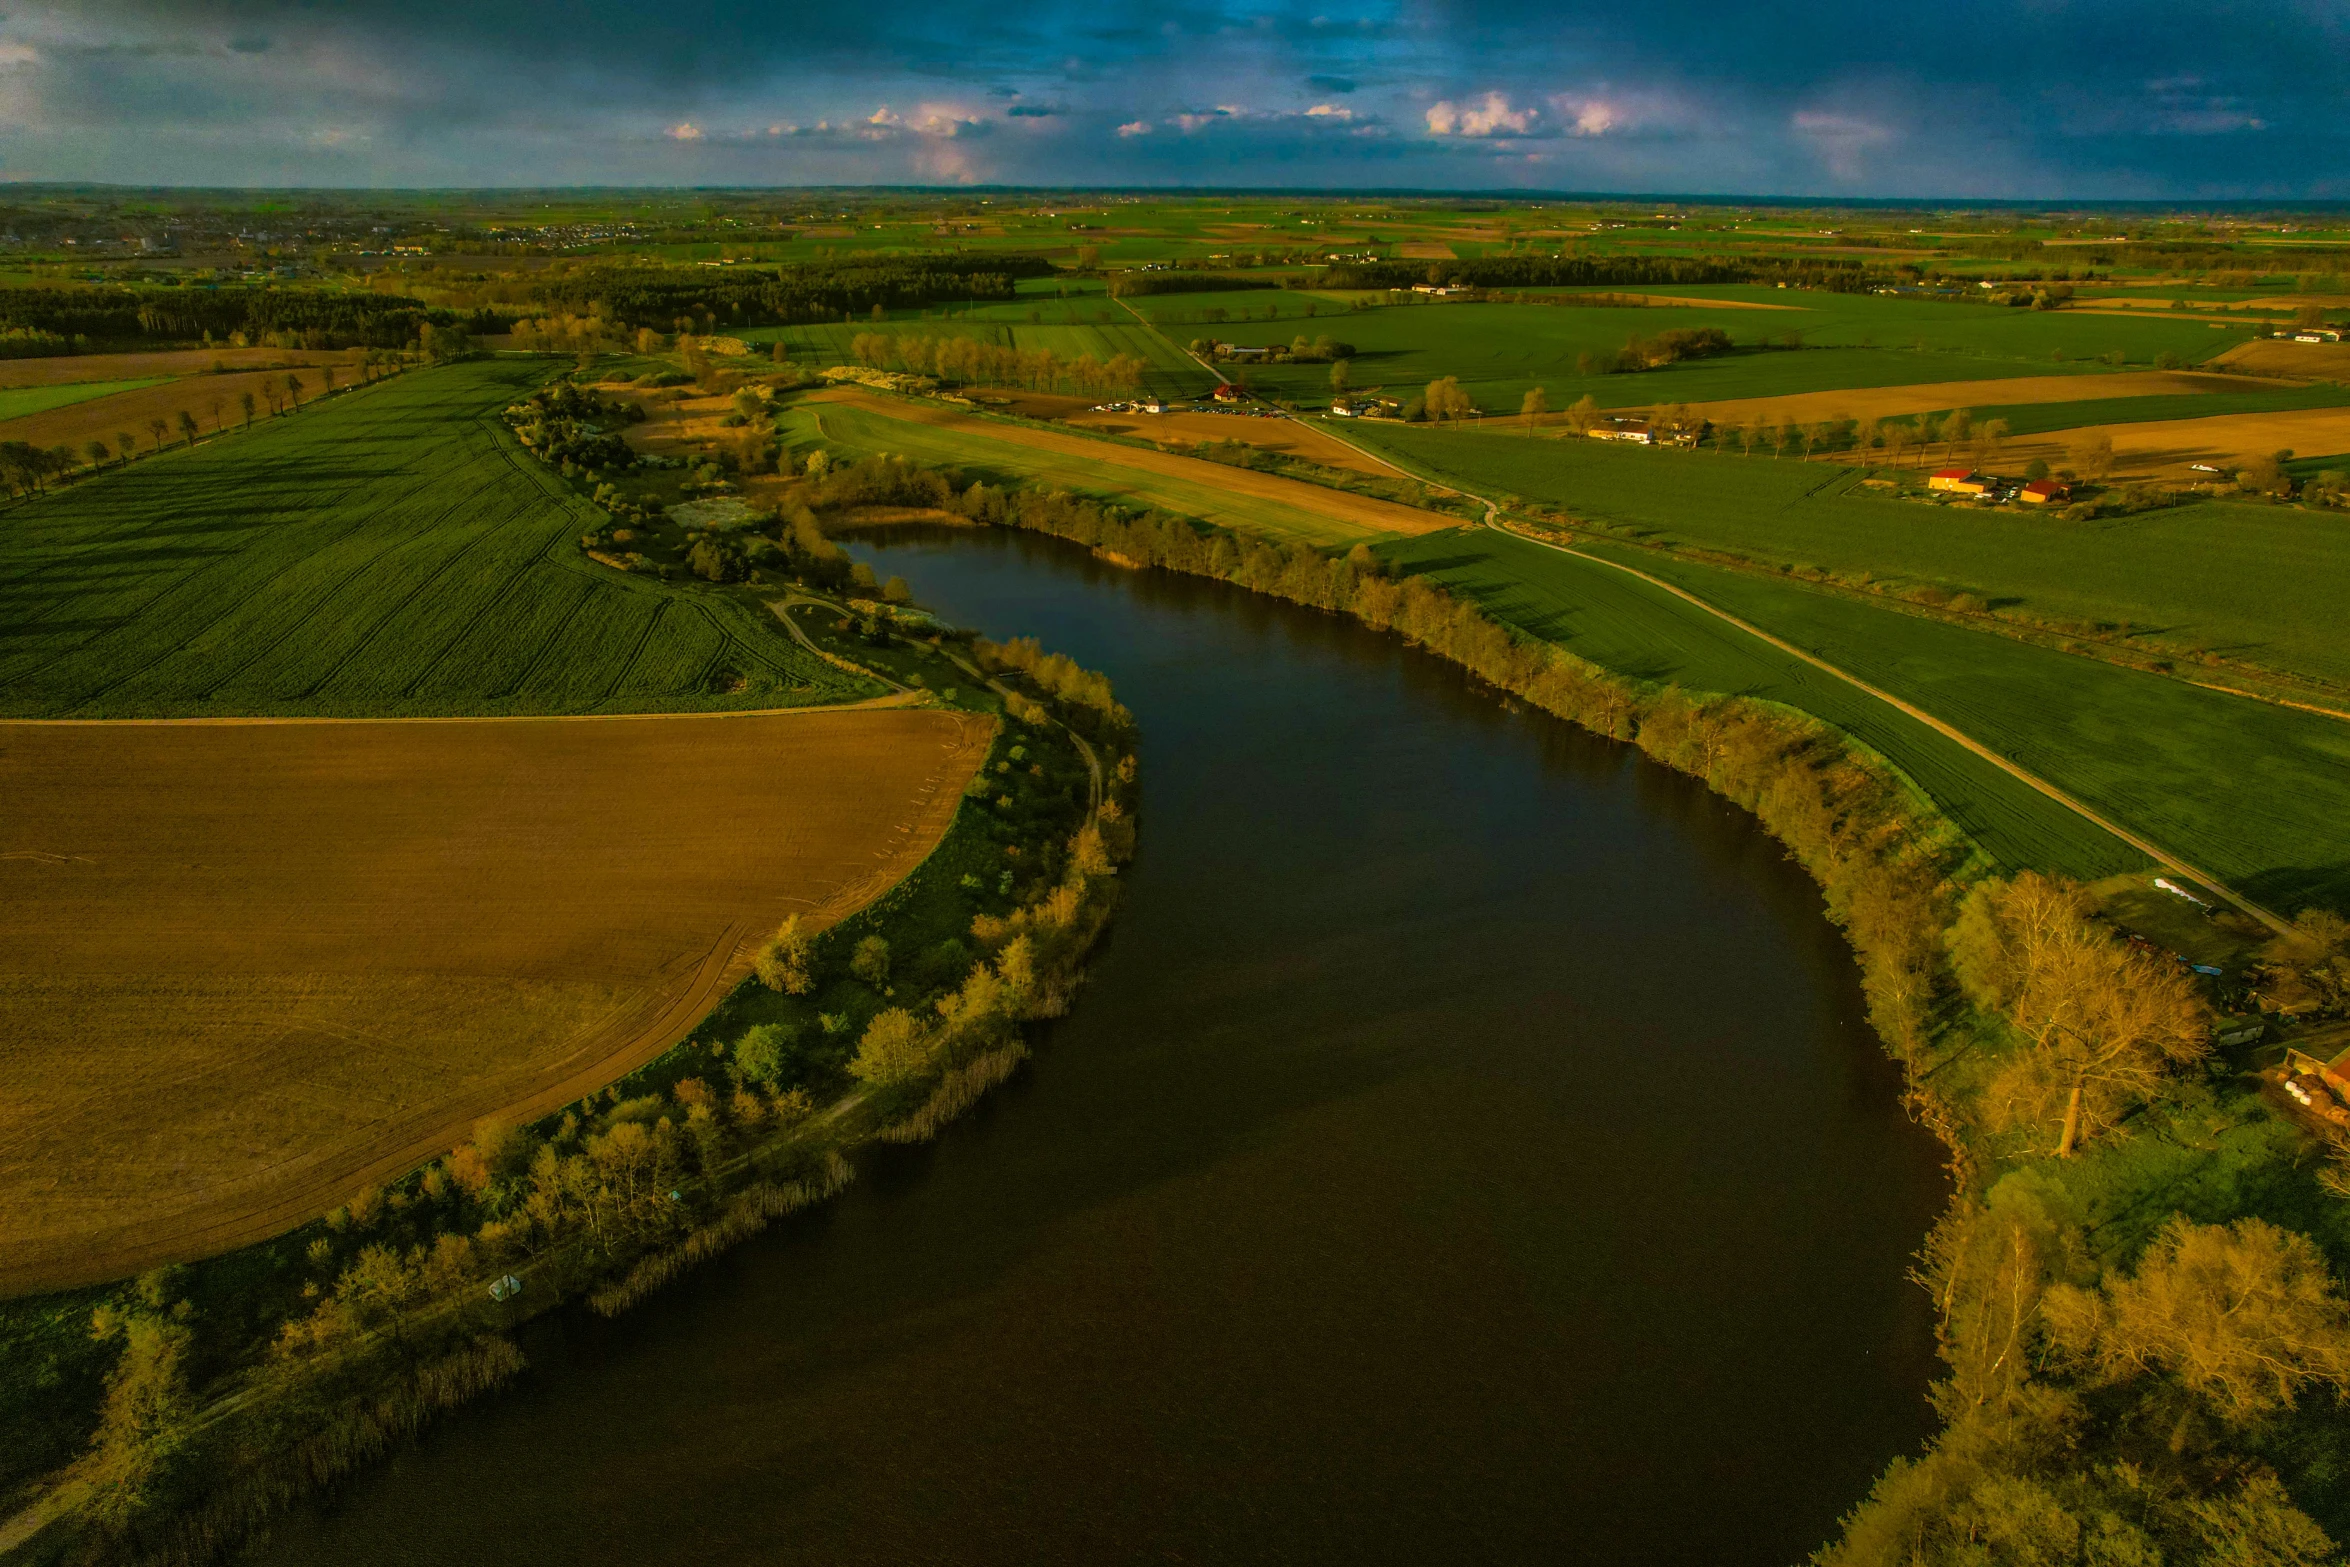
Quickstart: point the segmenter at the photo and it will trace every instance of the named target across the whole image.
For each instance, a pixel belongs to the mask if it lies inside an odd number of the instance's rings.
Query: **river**
[[[1823,1542],[1882,1467],[1929,1432],[1930,1314],[1905,1269],[1945,1194],[1935,1145],[1897,1109],[1898,1077],[1867,1027],[1853,963],[1809,881],[1745,815],[1632,752],[1502,702],[1452,667],[1356,626],[1208,582],[1124,571],[1034,535],[919,530],[858,547],[944,615],[999,637],[1027,633],[1108,673],[1142,725],[1142,842],[1118,917],[1073,1011],[1043,1035],[1034,1064],[930,1148],[877,1152],[844,1198],[721,1258],[615,1322],[564,1312],[527,1335],[530,1374],[277,1528],[259,1558],[276,1563],[1386,1563],[1552,1562],[1786,1567]]]

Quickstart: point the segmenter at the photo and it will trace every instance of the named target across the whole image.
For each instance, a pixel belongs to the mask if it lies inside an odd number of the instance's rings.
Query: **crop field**
[[[901,402],[845,388],[802,401],[789,414],[795,433],[864,451],[895,453],[924,463],[960,468],[972,474],[1033,480],[1123,504],[1148,506],[1267,536],[1337,545],[1451,526],[1450,521],[1416,509],[1270,474],[1055,431],[984,420],[942,405]]]
[[[2299,456],[2350,454],[2350,406],[2335,405],[2245,413],[2076,426],[2063,431],[2060,439],[2046,432],[2011,443],[2003,451],[2003,462],[2018,467],[2038,457],[2054,466],[2067,463],[2083,443],[2104,436],[2112,441],[2115,476],[2189,482],[2199,477],[2195,464],[2230,471],[2281,450]]]
[[[2350,912],[2350,723],[2203,688],[1817,592],[1787,582],[1594,544],[1594,554],[1616,554],[1926,710],[2121,824],[2225,879],[2251,899],[2289,914],[2312,902]]]
[[[1802,564],[1979,594],[1992,604],[2052,620],[2135,625],[2260,664],[2334,683],[2350,685],[2350,642],[2339,630],[2350,617],[2350,532],[2334,517],[2290,508],[2207,502],[2093,522],[1880,498],[1859,486],[1853,470],[1791,460],[1627,448],[1594,441],[1559,441],[1368,422],[1346,432],[1422,473],[1489,494],[1515,494],[1633,530],[1654,542],[1682,542],[1731,552],[1773,567]]]
[[[232,713],[314,715],[590,712],[774,707],[873,694],[873,690],[802,651],[748,598],[620,574],[585,560],[575,541],[601,517],[523,453],[493,416],[544,373],[530,362],[480,361],[409,375],[187,451],[171,451],[14,508],[0,527],[0,715],[120,717]]]
[[[898,318],[883,322],[800,325],[752,330],[742,335],[750,342],[783,342],[793,362],[816,367],[856,362],[850,346],[856,335],[872,332],[935,337],[964,337],[1028,351],[1049,350],[1060,358],[1072,361],[1089,354],[1103,363],[1118,355],[1132,355],[1148,363],[1144,389],[1165,396],[1188,397],[1211,390],[1215,379],[1174,345],[1099,298],[1089,305],[1043,305],[1034,312],[1045,319],[1031,324],[1023,306],[991,306],[941,319]]]
[[[1855,388],[1782,397],[1729,400],[1692,405],[1696,411],[1714,422],[1765,420],[1805,422],[1843,418],[1895,418],[1967,408],[1985,417],[2015,417],[2029,405],[2091,402],[2115,405],[2138,400],[2254,394],[2285,398],[2313,395],[2309,389],[2279,388],[2274,383],[2250,377],[2159,371],[2075,373],[1954,382]]]
[[[269,418],[269,396],[282,393],[287,373],[298,375],[306,403],[324,390],[324,369],[302,368],[293,370],[253,370],[161,380],[143,380],[93,398],[72,400],[8,417],[0,425],[0,440],[20,440],[42,447],[67,446],[79,457],[89,439],[117,442],[127,434],[142,454],[182,443],[178,417],[184,411],[196,420],[202,435],[214,435],[242,426],[241,397],[249,392],[255,398],[259,418]],[[159,444],[149,425],[160,418],[168,429]],[[346,371],[339,374],[339,386],[350,387],[357,373]],[[0,396],[39,396],[33,388]]]
[[[828,925],[897,883],[944,834],[994,732],[991,719],[934,709],[568,719],[0,725],[0,1027],[0,1295],[123,1276],[158,1262],[212,1254],[286,1229],[462,1141],[480,1116],[526,1120],[593,1091],[671,1045],[747,970],[750,949],[789,913]]]
[[[9,421],[54,409],[160,384],[168,378],[150,378],[35,385],[0,389],[0,422]]]
[[[348,365],[355,357],[349,352],[227,347],[210,349],[173,349],[0,360],[0,389],[110,381],[144,381],[191,376],[219,370],[285,369],[329,363]]]
[[[2350,378],[2350,344],[2304,344],[2288,340],[2258,339],[2233,347],[2213,361],[2214,367],[2262,374],[2342,381]]]
[[[1479,603],[1503,622],[1622,674],[1701,691],[1756,697],[1808,712],[1888,758],[2002,868],[2040,867],[2091,880],[2142,865],[2138,852],[1915,719],[1662,591],[1620,572],[1490,530],[1465,528],[1383,548],[1401,570],[1425,574]]]
[[[2242,332],[2171,320],[2127,320],[1813,291],[1690,290],[1662,307],[1547,306],[1498,303],[1415,303],[1335,311],[1339,296],[1261,291],[1150,296],[1134,303],[1178,341],[1204,335],[1254,347],[1325,332],[1356,345],[1355,384],[1414,388],[1443,375],[1457,375],[1480,408],[1514,413],[1525,390],[1541,384],[1558,407],[1588,392],[1606,407],[1653,401],[1705,402],[1864,387],[2036,375],[2116,354],[2146,365],[2165,352],[2190,365],[2242,341]],[[1577,356],[1613,352],[1629,338],[1696,326],[1720,327],[1747,351],[1631,376],[1581,376]],[[1251,367],[1250,383],[1285,398],[1308,402],[1326,396],[1326,366],[1300,364]]]

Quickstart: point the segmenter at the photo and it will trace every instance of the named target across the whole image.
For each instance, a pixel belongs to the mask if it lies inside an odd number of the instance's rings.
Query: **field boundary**
[[[2051,783],[1927,711],[1758,626],[1712,604],[1696,594],[1635,567],[1563,545],[1508,532],[1490,514],[1486,526],[1526,542],[1618,571],[1650,584],[1785,653],[1844,682],[1930,728],[2161,864],[2223,895],[2280,935],[2293,934],[2291,923],[2236,891],[2229,884],[2109,819]]]

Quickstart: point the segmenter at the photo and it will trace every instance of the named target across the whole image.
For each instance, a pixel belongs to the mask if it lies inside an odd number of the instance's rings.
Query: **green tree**
[[[199,426],[193,415],[188,411],[183,409],[178,414],[178,428],[186,444],[192,448],[199,433]]]
[[[1549,411],[1549,403],[1546,390],[1538,384],[1525,393],[1521,402],[1521,415],[1525,422],[1528,436],[1532,435],[1536,419]]]
[[[1445,376],[1429,384],[1421,400],[1428,420],[1442,422],[1468,418],[1474,411],[1473,404],[1455,376]]]
[[[850,963],[850,970],[853,976],[877,990],[886,986],[890,975],[891,961],[889,943],[879,935],[869,935],[860,940],[854,948]]]
[[[1350,371],[1349,360],[1339,359],[1331,364],[1328,379],[1329,388],[1333,394],[1345,394],[1350,388]]]
[[[736,1069],[742,1076],[771,1090],[779,1087],[792,1069],[799,1030],[795,1026],[779,1023],[759,1024],[747,1031],[736,1044],[734,1053]]]
[[[157,453],[161,451],[169,429],[167,422],[159,415],[149,419],[147,427]]]
[[[112,454],[108,443],[101,438],[93,437],[85,443],[84,454],[93,468],[102,466]]]
[[[246,389],[240,393],[239,399],[243,417],[244,428],[249,431],[256,415],[256,399],[252,390]]]
[[[2151,1373],[2165,1373],[2205,1399],[2222,1418],[2237,1425],[2293,1406],[2302,1391],[2315,1386],[2339,1393],[2350,1388],[2350,1311],[2315,1245],[2306,1237],[2251,1216],[2227,1225],[2199,1225],[2175,1216],[2145,1253],[2131,1277],[2109,1276],[2098,1290],[2055,1284],[2042,1302],[2052,1344],[2060,1353],[2105,1381],[2120,1382]]]
[[[874,1018],[865,1031],[849,1071],[860,1080],[876,1088],[894,1088],[919,1079],[930,1071],[934,1057],[934,1040],[922,1023],[902,1008],[889,1008]]]
[[[797,914],[786,918],[753,960],[757,978],[770,989],[793,995],[806,995],[814,988],[813,965],[813,938],[802,932]]]
[[[892,604],[906,604],[912,601],[913,596],[910,586],[902,576],[893,575],[882,584],[882,596],[885,601]]]

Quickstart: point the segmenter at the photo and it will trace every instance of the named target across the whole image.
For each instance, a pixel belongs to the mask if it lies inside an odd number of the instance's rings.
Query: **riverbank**
[[[610,1086],[525,1127],[486,1122],[453,1153],[278,1239],[188,1267],[157,1269],[132,1283],[0,1306],[11,1375],[0,1393],[14,1493],[0,1548],[25,1561],[196,1561],[212,1559],[294,1498],[349,1473],[442,1412],[508,1381],[523,1365],[514,1330],[575,1301],[607,1316],[850,1180],[857,1148],[926,1139],[1019,1065],[1027,1025],[1060,1014],[1115,903],[1117,866],[1131,853],[1135,772],[1125,720],[1100,683],[1075,680],[1061,663],[928,632],[904,636],[818,595],[817,639],[938,702],[991,716],[997,734],[942,843],[881,900],[817,934],[789,922],[759,954],[758,971],[670,1051]]]
[[[1639,749],[1750,810],[1815,878],[1858,957],[1876,1028],[1906,1072],[1911,1109],[1949,1148],[1957,1199],[1929,1239],[1921,1271],[1933,1288],[1948,1375],[1934,1396],[1947,1429],[1920,1460],[1901,1459],[1823,1559],[1846,1564],[1942,1559],[1907,1554],[1917,1541],[1956,1551],[1981,1535],[1985,1510],[2029,1492],[2064,1529],[2117,1504],[2119,1475],[2144,1488],[2130,1536],[2181,1560],[2229,1560],[2267,1533],[2331,1549],[2317,1519],[2340,1532],[2350,1507],[2331,1456],[2341,1439],[2328,1395],[2350,1382],[2350,1357],[2331,1359],[2335,1322],[2350,1319],[2337,1281],[2350,1236],[2312,1156],[2325,1148],[2265,1103],[2249,1048],[2212,1046],[2210,997],[2155,951],[2126,946],[2073,890],[2029,876],[2003,881],[1897,774],[1825,726],[1766,704],[1643,686],[1510,632],[1416,577],[1394,582],[1367,547],[1342,558],[1203,530],[1178,518],[1123,513],[1065,495],[970,487],[951,503],[975,520],[1057,535],[1122,563],[1210,577],[1394,630],[1536,706]],[[2134,1290],[2163,1291],[2204,1326],[2174,1322],[2136,1343],[2078,1324]],[[2265,1348],[2235,1315],[2237,1288],[2298,1291],[2309,1341]],[[2280,1364],[2267,1399],[2229,1405],[2215,1393],[2203,1360],[2266,1356]],[[2295,928],[2308,953],[2271,952],[2276,963],[2331,963],[2341,934],[2316,917]],[[2195,1255],[2218,1255],[2251,1284],[2175,1275]],[[2018,934],[2027,918],[2048,934],[2045,951]],[[2167,1408],[2169,1436],[2151,1440]]]

